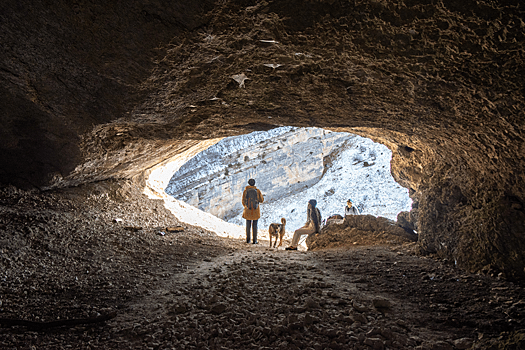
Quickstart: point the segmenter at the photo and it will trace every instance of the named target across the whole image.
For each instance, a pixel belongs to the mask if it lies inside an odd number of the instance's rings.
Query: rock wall
[[[324,171],[324,159],[354,136],[347,133],[336,133],[317,128],[285,128],[285,132],[275,132],[276,137],[260,141],[256,136],[249,137],[249,142],[241,140],[225,140],[203,152],[180,168],[178,172],[174,174],[166,188],[166,192],[176,198],[223,219],[228,220],[242,211],[241,197],[249,178],[256,179],[256,185],[262,192],[267,202],[275,201],[312,186],[320,180]],[[245,143],[243,148],[228,154],[223,148],[229,148],[228,142]]]
[[[65,178],[88,158],[93,158],[95,149],[88,150],[82,147],[83,135],[93,130],[94,126],[114,121],[127,115],[150,91],[140,85],[148,78],[156,60],[164,56],[164,48],[173,37],[202,24],[202,15],[210,8],[212,1],[187,2],[165,1],[136,1],[100,3],[89,1],[72,2],[67,0],[29,1],[5,0],[0,3],[0,41],[2,45],[0,52],[0,148],[0,184],[9,183],[24,187],[44,187],[55,177]],[[126,133],[109,131],[95,137],[95,143],[102,142],[101,156],[115,148],[111,144],[116,140],[118,148],[127,146]],[[167,135],[157,131],[148,145],[152,151],[167,144]],[[96,171],[94,167],[84,168],[88,172]]]

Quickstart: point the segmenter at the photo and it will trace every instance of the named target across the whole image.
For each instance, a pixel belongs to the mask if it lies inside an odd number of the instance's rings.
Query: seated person
[[[302,235],[320,232],[321,214],[318,208],[316,208],[317,201],[313,199],[308,202],[307,211],[307,221],[303,227],[298,229],[294,233],[294,235],[290,246],[284,249],[289,250],[296,250],[300,239]]]
[[[347,205],[345,208],[345,216],[348,215],[360,215],[360,213],[357,207],[353,206],[353,203],[351,199],[348,199],[347,204]]]

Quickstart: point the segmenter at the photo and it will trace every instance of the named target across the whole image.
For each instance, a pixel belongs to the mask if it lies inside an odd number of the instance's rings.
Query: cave
[[[418,205],[404,216],[417,224],[418,237],[411,249],[418,258],[460,271],[454,281],[465,281],[500,294],[492,300],[479,289],[474,295],[481,304],[501,310],[505,295],[524,283],[525,271],[525,206],[524,5],[513,1],[361,0],[266,0],[133,1],[98,4],[87,0],[34,2],[7,0],[0,5],[1,70],[0,132],[1,274],[0,317],[7,326],[14,318],[33,319],[32,328],[43,328],[50,309],[63,319],[81,317],[95,322],[112,301],[128,311],[134,290],[145,298],[160,291],[147,287],[188,268],[197,257],[205,262],[236,250],[208,230],[176,221],[160,201],[144,195],[151,171],[225,138],[284,127],[313,127],[356,134],[387,146],[392,151],[391,174]],[[523,328],[523,293],[507,296],[512,309],[491,323],[481,316],[474,323],[458,316],[442,317],[442,326],[468,327],[453,343],[401,336],[409,328],[400,321],[394,328],[395,338],[388,331],[346,335],[319,326],[322,305],[303,293],[308,316],[289,316],[278,330],[260,324],[254,316],[247,316],[254,341],[285,338],[276,347],[317,348],[298,336],[296,330],[315,327],[333,349],[352,343],[357,348],[412,348],[428,346],[465,349],[476,328],[489,335],[475,339],[480,348],[488,348],[493,339],[519,343]],[[205,333],[229,337],[226,343],[195,337],[196,324],[173,334],[181,349],[201,346],[236,348],[231,332],[214,325]],[[34,344],[53,348],[53,336],[47,333],[42,341],[28,333],[12,334],[8,327],[0,333],[0,345]],[[463,305],[461,301],[449,306],[429,289],[419,303],[428,303],[437,317]],[[169,342],[156,339],[148,322],[147,333],[121,329],[121,335],[168,347]],[[141,286],[133,279],[112,282],[105,277],[125,272],[127,268],[149,276]],[[351,259],[339,251],[319,253],[326,266],[362,258],[358,253]],[[337,321],[366,324],[366,312],[354,299],[353,308],[360,316],[341,313]],[[170,306],[172,326],[192,309],[179,303]],[[219,318],[228,306],[215,300],[210,314]],[[423,272],[422,286],[437,283],[435,273]],[[48,299],[71,307],[48,309],[41,302]],[[97,338],[97,347],[118,348],[118,344]],[[395,305],[374,300],[375,309],[383,311]],[[178,245],[186,248],[169,259],[169,250]],[[168,264],[173,268],[157,276],[155,268]],[[253,252],[271,265],[270,253]],[[74,275],[62,274],[58,268],[68,265]],[[118,290],[113,296],[103,294],[102,288]],[[90,297],[101,302],[84,308]],[[389,314],[381,312],[372,319],[381,320]],[[81,329],[92,335],[97,327]],[[373,262],[384,261],[380,253]],[[368,289],[381,286],[368,282]],[[182,298],[184,290],[172,294]],[[204,299],[202,290],[195,296]],[[256,260],[245,256],[243,262]]]

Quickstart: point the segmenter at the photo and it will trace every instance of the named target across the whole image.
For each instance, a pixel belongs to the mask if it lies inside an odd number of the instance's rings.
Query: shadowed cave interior
[[[386,145],[392,151],[391,174],[419,205],[404,217],[418,226],[418,239],[413,248],[415,254],[447,261],[463,271],[521,284],[525,276],[525,227],[524,6],[511,0],[447,2],[429,0],[363,1],[326,0],[296,1],[133,1],[99,4],[83,0],[38,2],[6,0],[0,6],[0,90],[0,175],[2,210],[1,236],[2,263],[6,271],[17,268],[18,283],[4,275],[4,293],[24,285],[24,277],[39,274],[38,253],[45,262],[55,252],[66,262],[76,256],[99,261],[102,244],[98,253],[82,248],[83,227],[106,232],[120,211],[130,219],[127,233],[136,238],[133,226],[156,227],[181,224],[169,216],[161,201],[149,200],[143,195],[149,174],[161,165],[205,148],[218,139],[286,126],[311,127],[353,133]],[[106,236],[97,242],[123,248],[128,243]],[[210,232],[193,226],[185,230],[205,236]],[[144,238],[154,246],[159,237]],[[117,264],[106,271],[118,271]],[[109,255],[100,261],[111,262]]]

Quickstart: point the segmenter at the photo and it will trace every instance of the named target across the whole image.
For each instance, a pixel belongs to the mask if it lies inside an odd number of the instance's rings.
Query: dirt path
[[[504,328],[523,327],[522,321],[509,319],[508,311],[523,312],[523,290],[511,284],[486,277],[468,275],[440,262],[410,255],[410,245],[357,247],[350,249],[331,249],[318,252],[288,251],[267,248],[265,240],[256,246],[246,244],[236,239],[201,239],[194,243],[200,246],[184,264],[168,255],[156,262],[156,270],[148,270],[149,279],[144,292],[126,304],[119,306],[117,317],[101,325],[50,330],[45,333],[14,331],[11,338],[15,343],[38,344],[21,348],[61,349],[65,348],[92,349],[467,349],[484,337],[488,340]],[[515,308],[500,308],[510,303]]]
[[[95,187],[59,195],[53,194],[14,193],[5,195],[0,207],[0,317],[40,321],[89,317],[116,312],[116,317],[104,323],[35,331],[22,327],[0,327],[0,349],[435,349],[519,349],[525,338],[525,292],[521,286],[492,276],[473,275],[455,268],[454,263],[413,255],[414,243],[380,245],[368,238],[350,247],[306,252],[269,249],[265,240],[255,247],[240,240],[221,238],[198,227],[184,225],[181,232],[162,234],[165,227],[181,225],[160,203],[142,198],[129,189],[134,201],[114,200],[97,194]],[[144,226],[141,230],[130,230],[126,227]],[[116,223],[114,218],[123,218],[123,224]]]
[[[478,335],[471,329],[442,326],[440,317],[430,316],[426,310],[428,305],[421,306],[413,296],[405,295],[406,290],[388,290],[390,286],[383,283],[372,286],[374,276],[370,271],[362,273],[359,268],[388,264],[390,268],[380,268],[386,275],[394,269],[402,271],[409,264],[431,265],[436,263],[394,251],[389,247],[364,247],[351,250],[329,250],[321,252],[292,252],[270,249],[263,245],[253,246],[233,241],[230,253],[189,265],[187,270],[174,276],[145,298],[137,301],[116,318],[108,323],[109,333],[103,347],[118,348],[125,344],[130,348],[223,349],[413,349],[468,349]]]

